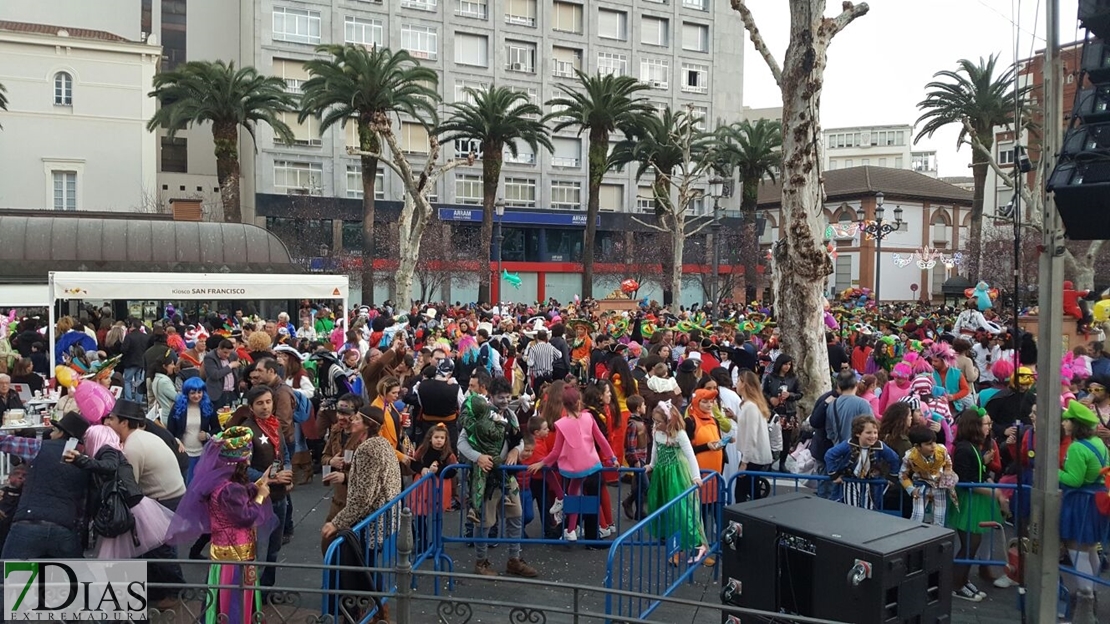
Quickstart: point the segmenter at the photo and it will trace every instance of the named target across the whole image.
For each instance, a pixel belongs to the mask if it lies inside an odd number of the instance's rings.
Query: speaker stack
[[[950,622],[955,534],[950,530],[826,500],[810,494],[792,493],[726,507],[722,548],[723,573],[721,596],[723,604],[769,612],[865,624],[932,624]],[[771,624],[780,620],[724,613],[723,624]]]
[[[1056,205],[1069,238],[1076,240],[1110,239],[1110,46],[1103,42],[1110,41],[1110,0],[1079,0],[1078,20],[1087,33],[1083,49],[1077,93],[1068,130],[1064,138],[1058,163],[1048,181],[1048,189],[1054,192]]]

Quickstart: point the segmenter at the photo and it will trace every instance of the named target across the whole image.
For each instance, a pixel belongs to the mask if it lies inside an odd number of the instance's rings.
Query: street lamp
[[[497,199],[494,203],[496,219],[496,230],[495,234],[497,254],[497,271],[496,278],[498,286],[497,290],[498,300],[497,304],[500,305],[501,293],[501,283],[503,271],[502,269],[503,241],[504,238],[502,228],[502,222],[506,205],[504,199]]]
[[[898,205],[894,211],[894,223],[884,222],[885,210],[883,204],[884,196],[882,192],[877,192],[875,199],[876,204],[875,211],[875,220],[869,223],[865,222],[866,215],[861,205],[857,210],[857,218],[861,225],[861,232],[865,233],[876,241],[876,260],[874,300],[877,307],[880,303],[881,257],[881,248],[882,240],[892,232],[899,230],[902,224],[903,209]]]
[[[710,293],[710,301],[717,305],[719,282],[720,247],[721,215],[719,200],[724,190],[725,179],[718,177],[714,177],[709,180],[709,194],[713,197],[712,220],[711,228],[713,235],[712,264],[712,272]]]

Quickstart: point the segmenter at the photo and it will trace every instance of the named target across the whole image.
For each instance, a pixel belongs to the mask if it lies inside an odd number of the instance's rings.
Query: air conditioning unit
[[[669,86],[667,82],[656,81],[652,81],[651,84],[652,88],[658,89],[665,90],[669,88]]]
[[[521,63],[512,63],[510,67],[512,71],[523,71],[524,67],[525,66]]]

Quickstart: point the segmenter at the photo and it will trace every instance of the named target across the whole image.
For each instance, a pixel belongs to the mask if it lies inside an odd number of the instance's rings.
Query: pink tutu
[[[148,552],[165,544],[167,532],[174,516],[173,512],[152,499],[144,497],[140,503],[130,510],[135,518],[135,534],[140,544],[136,546],[131,532],[112,538],[99,537],[96,549],[96,558],[114,560],[131,559]]]

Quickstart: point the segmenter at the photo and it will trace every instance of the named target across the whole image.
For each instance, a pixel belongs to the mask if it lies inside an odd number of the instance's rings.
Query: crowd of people
[[[240,583],[260,591],[221,592],[211,608],[248,620],[259,607],[259,593],[275,584],[276,568],[225,564],[274,561],[293,535],[294,488],[319,476],[333,494],[320,536],[322,550],[392,499],[409,483],[433,473],[450,483],[471,537],[496,529],[508,543],[504,572],[528,578],[541,574],[523,558],[520,539],[530,518],[548,540],[605,539],[615,533],[614,512],[634,520],[671,503],[690,563],[715,565],[697,506],[718,501],[719,490],[702,483],[702,470],[735,479],[734,501],[767,495],[764,478],[748,474],[799,470],[820,475],[818,495],[956,529],[965,559],[973,559],[986,531],[982,521],[1028,513],[1028,502],[991,483],[1031,482],[1037,418],[1034,397],[1036,346],[1028,335],[1006,331],[1004,320],[969,303],[966,310],[909,305],[829,305],[825,314],[832,391],[817,397],[804,397],[793,355],[783,351],[772,311],[757,304],[671,310],[650,303],[633,312],[605,310],[597,303],[499,306],[425,305],[401,311],[390,304],[337,312],[308,301],[270,321],[239,311],[191,317],[173,309],[149,326],[136,319],[64,318],[58,322],[56,356],[92,383],[120,386],[120,399],[107,409],[85,405],[65,387],[50,439],[0,435],[0,450],[21,458],[0,498],[0,537],[5,558],[120,556],[149,558],[152,582],[182,582],[181,568],[166,562],[180,552],[213,560],[209,582]],[[1064,497],[1061,531],[1070,565],[1091,576],[1106,568],[1099,548],[1109,523],[1096,501],[1110,466],[1110,357],[1099,342],[1076,347],[1063,364],[1061,481]],[[0,403],[17,408],[10,382],[44,384],[42,336],[32,318],[12,325],[10,358],[0,357]],[[623,500],[611,501],[605,482],[618,478],[603,467],[639,467]],[[969,579],[970,566],[956,566],[955,597],[978,602],[985,594]],[[487,542],[474,543],[474,573],[497,576]],[[597,496],[596,515],[563,508],[565,497]],[[1001,588],[1015,580],[982,565],[979,577]],[[380,531],[369,537],[371,553],[384,543]],[[1077,579],[1079,592],[1093,592],[1090,579]],[[164,589],[154,601],[173,601],[173,592]],[[521,466],[505,479],[504,466]]]

